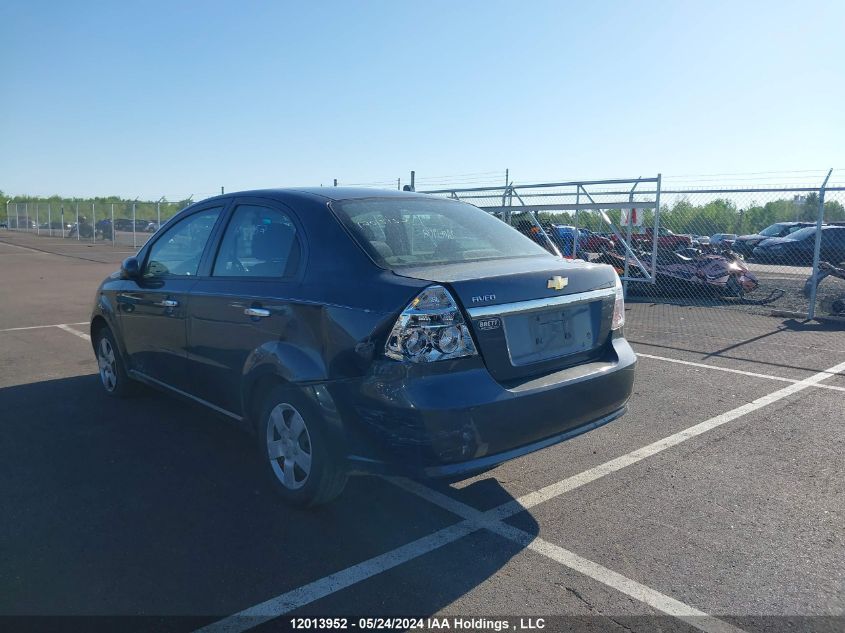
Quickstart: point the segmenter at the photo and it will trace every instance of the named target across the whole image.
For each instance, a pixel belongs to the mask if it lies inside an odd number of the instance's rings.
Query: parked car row
[[[116,218],[114,221],[114,227],[116,231],[133,232],[133,226],[135,231],[139,231],[153,233],[157,231],[159,226],[158,222],[140,219],[133,220],[126,218]],[[97,222],[97,231],[105,233],[110,233],[111,219],[106,218]]]
[[[578,236],[577,251],[582,252],[593,252],[602,253],[614,248],[614,241],[610,238],[580,227],[577,231]],[[552,224],[544,228],[564,256],[572,257],[576,231],[574,226]]]
[[[752,256],[754,248],[768,238],[776,238],[785,237],[803,228],[810,226],[815,226],[815,222],[794,222],[782,222],[773,224],[758,232],[760,233],[737,236],[733,245],[734,250],[746,257]]]
[[[783,237],[769,237],[759,242],[752,252],[754,258],[761,261],[793,264],[812,265],[814,256],[816,239],[818,229],[814,224],[799,229]],[[820,252],[820,259],[835,265],[845,260],[845,225],[823,225],[821,229]]]
[[[689,247],[708,252],[729,252],[745,258],[754,258],[761,261],[806,265],[812,264],[815,246],[816,222],[797,221],[775,223],[757,233],[739,236],[731,233],[717,233],[709,236],[690,234],[677,234],[663,227],[658,228],[657,245],[660,251],[683,251]],[[830,223],[822,226],[821,259],[834,263],[845,261],[845,223]],[[583,230],[579,243],[579,250],[602,253],[611,250],[620,250],[621,244],[618,236],[612,233],[604,235]],[[570,254],[574,227],[551,225],[553,231],[552,238],[565,255]],[[641,232],[631,234],[631,247],[650,250],[654,240],[653,229],[647,228]]]

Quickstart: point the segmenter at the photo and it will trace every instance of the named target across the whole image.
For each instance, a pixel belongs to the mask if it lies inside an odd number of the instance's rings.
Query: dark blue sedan
[[[300,507],[325,502],[340,494],[350,473],[400,471],[427,477],[462,477],[587,431],[621,416],[631,393],[636,358],[623,336],[624,308],[620,281],[611,266],[562,260],[482,210],[462,202],[409,193],[337,188],[299,190],[268,190],[229,194],[196,203],[172,219],[98,288],[90,328],[103,387],[111,395],[124,396],[140,382],[192,400],[236,421],[255,434],[266,473],[285,500]]]
[[[814,257],[817,230],[816,226],[808,226],[792,233],[788,237],[768,238],[761,242],[753,250],[753,256],[760,261],[775,262],[796,265],[812,265]],[[845,226],[825,225],[822,229],[820,244],[820,260],[835,264],[845,261]]]

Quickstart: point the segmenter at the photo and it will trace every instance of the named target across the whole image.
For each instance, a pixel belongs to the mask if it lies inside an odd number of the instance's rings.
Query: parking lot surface
[[[641,358],[628,414],[612,424],[467,480],[449,484],[370,477],[353,478],[339,501],[310,512],[282,507],[260,476],[253,439],[204,409],[149,390],[125,402],[107,398],[100,388],[86,323],[97,283],[129,254],[109,245],[88,245],[0,233],[0,481],[4,520],[0,524],[0,615],[138,616],[121,620],[121,630],[271,630],[284,627],[291,616],[440,616],[545,618],[546,630],[647,631],[842,631],[845,622],[845,330],[734,311],[646,302],[628,304],[626,334]],[[79,621],[54,622],[71,630]]]

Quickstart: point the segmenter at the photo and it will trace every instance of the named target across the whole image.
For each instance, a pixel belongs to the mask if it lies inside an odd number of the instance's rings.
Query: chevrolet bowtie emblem
[[[555,276],[548,280],[547,284],[547,288],[556,290],[560,291],[568,285],[568,278],[559,276]]]

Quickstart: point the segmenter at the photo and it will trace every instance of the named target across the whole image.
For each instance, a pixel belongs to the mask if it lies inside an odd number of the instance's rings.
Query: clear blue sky
[[[4,0],[0,6],[0,189],[13,194],[115,195],[170,198],[254,187],[388,181],[415,171],[430,183],[455,174],[475,174],[453,180],[499,181],[508,167],[516,181],[720,173],[845,167],[845,2],[560,2],[238,2]]]

